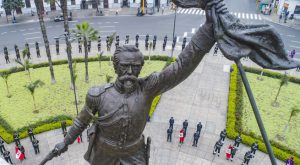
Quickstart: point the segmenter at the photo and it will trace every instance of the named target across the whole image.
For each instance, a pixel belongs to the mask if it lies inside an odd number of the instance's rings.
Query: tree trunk
[[[43,2],[42,1],[36,0],[34,1],[36,6],[37,6],[37,12],[39,20],[41,31],[42,33],[45,46],[47,58],[48,58],[49,67],[51,78],[51,82],[52,84],[56,83],[55,77],[54,75],[54,71],[52,62],[51,55],[47,33],[44,22],[43,17],[43,16],[40,9],[39,8],[39,2]]]
[[[10,94],[7,80],[5,80],[7,91],[7,95],[9,98]]]
[[[86,37],[82,38],[84,39],[84,44],[85,58],[85,80],[87,83],[89,78],[88,73],[88,57],[87,42],[87,38]]]
[[[33,101],[34,105],[34,109],[36,110],[36,106],[34,94],[32,94]]]
[[[274,102],[277,102],[278,97],[282,86],[280,86],[277,93],[276,97]]]
[[[60,0],[61,7],[64,19],[64,26],[65,32],[67,32],[69,34],[68,18],[67,4],[67,0]]]

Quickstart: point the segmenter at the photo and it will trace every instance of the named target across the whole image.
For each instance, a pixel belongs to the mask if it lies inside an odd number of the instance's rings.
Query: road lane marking
[[[294,35],[286,35],[286,36],[294,38],[296,36]]]
[[[97,28],[114,28],[116,26],[100,26]]]
[[[42,37],[33,37],[29,38],[25,38],[25,40],[29,40],[41,38]]]
[[[258,15],[258,19],[261,20],[262,20],[262,19],[260,15]]]
[[[111,31],[107,30],[109,31],[101,31],[101,33],[108,33],[117,32],[114,30],[109,30]]]
[[[240,18],[240,13],[239,14],[238,12],[237,17]]]
[[[177,42],[179,42],[179,38],[181,37],[177,37],[176,43]]]
[[[250,19],[253,19],[253,14],[250,14]]]
[[[190,10],[188,9],[186,9],[184,13],[185,14]]]
[[[193,10],[192,14],[196,14],[194,13],[198,10],[194,9]]]
[[[300,46],[289,45],[289,47],[300,49]]]
[[[10,31],[10,32],[14,33],[18,31]]]
[[[234,15],[237,16],[237,13],[235,11]]]
[[[242,19],[246,18],[244,17],[244,13],[242,13]]]
[[[196,29],[194,28],[192,28],[192,32],[190,33],[194,34]]]
[[[39,32],[33,32],[31,33],[25,33],[23,34],[24,36],[34,34],[41,33]]]
[[[107,23],[111,23],[109,22],[104,22]]]
[[[300,42],[298,41],[293,41],[293,40],[290,42],[299,43],[300,45]]]
[[[20,30],[21,32],[26,30],[27,29],[22,29]]]
[[[188,14],[191,14],[192,10],[190,8]]]
[[[188,36],[187,35],[187,32],[184,32],[183,38],[184,37]]]
[[[246,13],[246,19],[249,19],[249,15],[250,14]]]
[[[3,35],[7,33],[8,32],[2,32],[1,35]]]
[[[120,23],[118,22],[112,22],[115,23]]]
[[[256,21],[257,19],[257,14],[254,14],[254,17]]]
[[[197,11],[198,12],[194,13],[198,15],[200,11],[198,8]]]
[[[200,12],[200,15],[203,15],[204,11],[202,9]]]

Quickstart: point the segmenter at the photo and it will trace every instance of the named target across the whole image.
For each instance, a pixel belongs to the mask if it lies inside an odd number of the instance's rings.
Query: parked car
[[[60,16],[56,16],[54,19],[54,22],[57,22],[64,21],[63,15],[61,14]],[[68,16],[68,21],[72,21],[72,17],[70,16]]]

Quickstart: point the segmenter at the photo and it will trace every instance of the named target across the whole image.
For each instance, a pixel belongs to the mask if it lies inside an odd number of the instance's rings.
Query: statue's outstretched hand
[[[206,5],[205,9],[206,15],[206,24],[212,24],[213,22],[212,13],[212,9],[214,6],[216,13],[217,14],[224,14],[228,13],[227,7],[226,6],[224,2],[222,1],[224,0],[210,0]]]

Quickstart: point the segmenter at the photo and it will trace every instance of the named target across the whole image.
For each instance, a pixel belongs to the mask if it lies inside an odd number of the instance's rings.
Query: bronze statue
[[[140,164],[138,165],[148,164],[150,145],[150,138],[147,139],[148,143],[146,146],[143,134],[142,135],[153,99],[164,92],[173,88],[187,78],[194,70],[209,51],[216,41],[213,36],[212,19],[210,14],[212,5],[216,7],[219,13],[224,13],[228,12],[221,1],[214,1],[205,6],[207,18],[206,22],[197,32],[186,47],[180,54],[174,63],[170,65],[160,72],[155,72],[144,78],[138,78],[140,72],[144,63],[144,58],[142,53],[134,46],[128,46],[118,47],[115,52],[113,57],[113,61],[115,72],[118,76],[115,82],[101,86],[92,87],[88,92],[86,96],[86,102],[83,109],[74,120],[72,127],[69,130],[63,142],[56,145],[54,149],[41,164],[43,164],[54,156],[57,156],[68,150],[68,145],[72,144],[78,136],[79,136],[98,112],[98,116],[96,122],[92,125],[88,131],[89,139],[89,147],[84,157],[91,165],[115,165],[120,164],[125,165]]]

